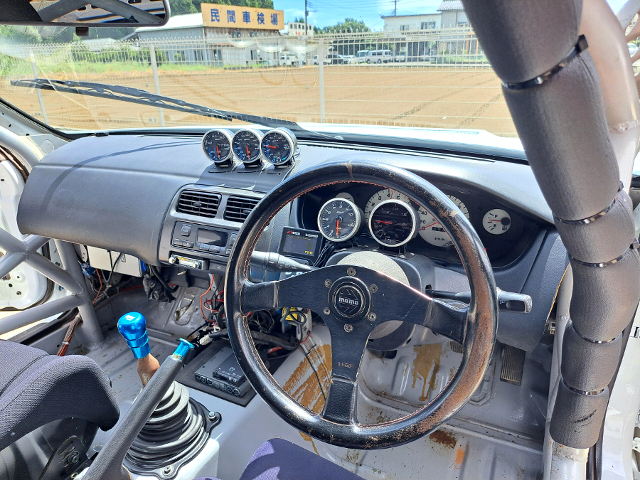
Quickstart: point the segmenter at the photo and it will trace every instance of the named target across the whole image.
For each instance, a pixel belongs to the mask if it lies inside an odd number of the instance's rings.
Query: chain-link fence
[[[502,95],[499,81],[491,69],[473,32],[466,29],[381,33],[347,33],[306,37],[271,35],[253,37],[205,34],[200,38],[166,38],[154,32],[153,38],[140,37],[124,41],[107,39],[75,42],[67,44],[0,45],[0,96],[36,117],[61,127],[85,129],[217,124],[221,121],[178,112],[96,98],[44,91],[38,94],[25,88],[10,86],[10,80],[33,78],[88,81],[129,86],[216,108],[281,118],[301,122],[314,122],[486,130],[499,135],[514,136],[515,131]]]

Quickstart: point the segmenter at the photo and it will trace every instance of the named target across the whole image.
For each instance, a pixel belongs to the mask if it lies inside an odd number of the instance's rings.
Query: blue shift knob
[[[146,320],[144,316],[137,312],[131,312],[122,316],[118,322],[118,330],[126,340],[128,345],[135,357],[139,359],[147,356],[150,352],[146,327]]]

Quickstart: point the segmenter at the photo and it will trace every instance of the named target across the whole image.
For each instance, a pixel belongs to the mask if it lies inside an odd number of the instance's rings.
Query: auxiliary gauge
[[[397,247],[403,245],[408,242],[413,238],[416,231],[416,215],[411,206],[400,200],[386,200],[375,206],[369,217],[369,229],[374,239],[383,246],[392,247]]]
[[[202,140],[202,148],[207,157],[217,165],[222,166],[229,164],[232,157],[232,152],[231,145],[233,136],[232,132],[226,129],[214,129],[205,133]]]
[[[255,166],[260,164],[261,155],[261,151],[260,147],[262,136],[261,132],[249,128],[238,130],[233,137],[232,144],[233,154],[247,166]]]
[[[359,209],[352,201],[342,198],[335,198],[326,202],[322,207],[318,215],[318,226],[322,235],[329,240],[335,242],[342,242],[350,239],[357,233],[361,225],[361,214]]]
[[[283,166],[289,164],[293,158],[296,148],[296,139],[294,134],[286,128],[280,128],[267,132],[262,139],[261,144],[262,156],[275,166]]]

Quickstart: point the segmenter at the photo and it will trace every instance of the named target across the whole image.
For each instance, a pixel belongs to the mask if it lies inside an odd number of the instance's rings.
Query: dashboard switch
[[[181,229],[181,234],[184,236],[190,236],[192,227],[190,226],[192,225],[184,224]]]

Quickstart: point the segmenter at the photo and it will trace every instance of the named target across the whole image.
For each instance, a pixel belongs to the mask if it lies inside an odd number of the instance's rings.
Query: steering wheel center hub
[[[347,323],[354,323],[360,321],[365,317],[369,310],[370,304],[370,293],[366,285],[359,279],[352,277],[343,277],[334,282],[330,289],[329,298],[331,309],[339,319],[343,320]]]

